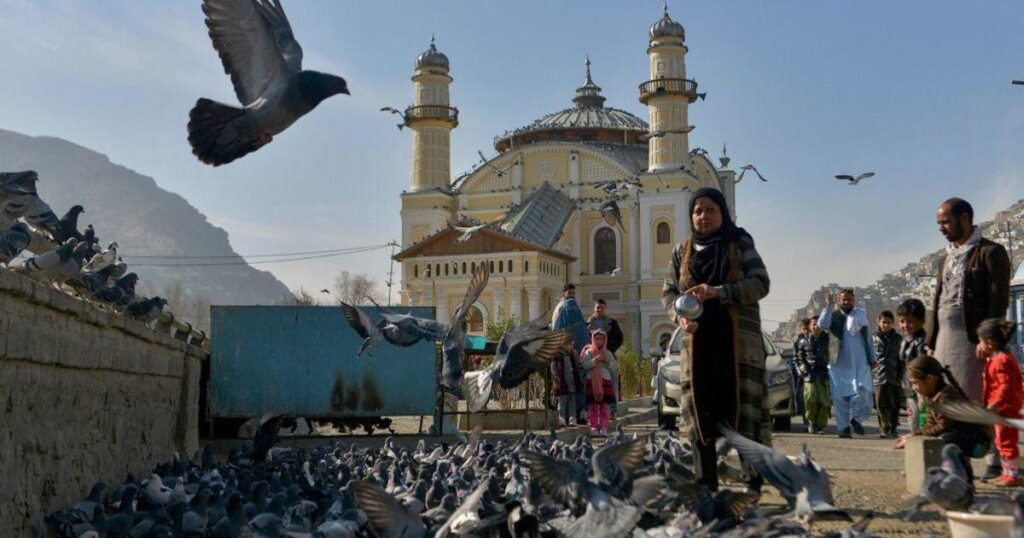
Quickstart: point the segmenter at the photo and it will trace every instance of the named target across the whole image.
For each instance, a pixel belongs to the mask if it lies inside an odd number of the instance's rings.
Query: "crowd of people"
[[[931,317],[924,303],[917,299],[905,300],[894,312],[882,311],[875,320],[875,330],[870,333],[868,312],[857,306],[854,290],[845,289],[836,294],[825,292],[825,307],[818,316],[801,319],[801,330],[795,342],[792,366],[798,381],[800,404],[798,410],[809,433],[825,435],[830,416],[834,418],[837,437],[844,438],[865,434],[864,423],[876,409],[881,438],[897,439],[896,448],[903,448],[910,436],[937,436],[960,447],[969,473],[969,458],[988,454],[988,465],[982,479],[1004,486],[1019,486],[1017,430],[996,426],[993,434],[979,426],[949,419],[929,405],[935,402],[972,401],[1008,418],[1019,418],[1024,398],[1024,385],[1019,364],[1009,347],[1016,327],[1005,320],[1009,299],[1010,260],[1003,246],[980,236],[970,203],[954,197],[939,206],[936,221],[948,244],[939,263]],[[905,415],[907,432],[902,435],[898,432]]]

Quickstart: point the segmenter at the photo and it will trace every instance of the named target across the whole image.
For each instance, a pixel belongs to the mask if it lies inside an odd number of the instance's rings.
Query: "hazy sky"
[[[188,111],[200,95],[232,103],[235,95],[205,32],[198,0],[0,0],[0,48],[4,53],[0,99],[0,128],[64,138],[101,152],[184,196],[216,225],[228,230],[234,248],[242,254],[314,250],[381,243],[400,237],[399,193],[409,183],[411,134],[394,129],[395,117],[377,111],[382,105],[403,108],[411,102],[412,63],[434,33],[453,66],[452,104],[460,109],[460,125],[453,134],[453,174],[464,172],[476,159],[477,149],[493,154],[493,136],[567,106],[581,78],[585,53],[591,56],[594,77],[612,106],[648,117],[635,89],[648,75],[647,28],[662,15],[660,1],[391,1],[289,0],[285,6],[305,53],[305,67],[340,74],[347,79],[353,96],[334,97],[260,151],[223,168],[203,166],[190,154],[185,129]],[[745,180],[737,191],[740,223],[752,232],[772,276],[772,292],[763,304],[766,319],[783,319],[821,282],[864,284],[943,244],[933,222],[936,204],[953,194],[969,198],[983,218],[1021,198],[1024,191],[1024,87],[1010,85],[1010,78],[1024,78],[1024,1],[854,1],[789,0],[785,2],[688,0],[669,2],[670,13],[687,28],[688,72],[709,96],[690,108],[691,144],[717,153],[726,141],[735,166],[754,162],[770,181]],[[382,282],[388,267],[387,251],[340,258],[264,266],[293,288],[321,289],[342,269],[370,273]],[[840,184],[832,175],[873,169],[879,175],[856,189]]]

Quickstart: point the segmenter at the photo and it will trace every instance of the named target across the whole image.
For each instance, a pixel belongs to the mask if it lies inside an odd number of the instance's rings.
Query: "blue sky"
[[[232,88],[207,37],[198,1],[118,0],[0,0],[0,49],[5,50],[4,81],[0,85],[0,128],[64,138],[101,152],[182,195],[230,234],[233,246],[241,253],[315,250],[386,242],[400,235],[399,194],[409,181],[411,136],[394,128],[394,117],[377,112],[382,105],[401,108],[411,102],[411,65],[435,31],[439,48],[452,59],[452,104],[460,109],[460,125],[453,135],[453,174],[469,168],[480,149],[493,154],[492,136],[569,105],[587,53],[610,105],[647,117],[636,97],[636,85],[647,78],[646,32],[662,11],[658,1],[376,2],[293,0],[284,3],[305,53],[305,66],[346,77],[353,96],[333,98],[260,151],[223,168],[204,167],[190,154],[185,135],[187,112],[199,95],[232,102]],[[670,14],[687,28],[688,73],[709,96],[691,107],[692,143],[717,153],[726,141],[735,166],[754,162],[770,182],[744,181],[738,188],[739,222],[753,233],[773,278],[773,291],[764,304],[767,319],[783,319],[820,282],[866,283],[943,244],[934,224],[934,207],[949,195],[965,196],[984,218],[1024,196],[1024,87],[1009,85],[1010,78],[1024,78],[1023,3],[1018,1],[759,1],[670,1]],[[320,290],[342,269],[370,273],[382,282],[388,267],[386,251],[333,259],[265,266],[291,287]],[[833,174],[873,170],[879,175],[856,189],[832,180]]]

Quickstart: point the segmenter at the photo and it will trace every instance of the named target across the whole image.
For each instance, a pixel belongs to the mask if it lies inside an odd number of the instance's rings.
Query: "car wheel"
[[[791,416],[777,416],[773,418],[773,431],[790,431],[791,427]]]

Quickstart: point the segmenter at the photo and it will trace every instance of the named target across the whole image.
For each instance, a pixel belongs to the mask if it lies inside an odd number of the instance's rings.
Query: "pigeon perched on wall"
[[[42,277],[49,275],[59,267],[71,260],[73,254],[78,244],[78,239],[70,238],[56,248],[45,253],[27,259],[16,271],[30,275]]]
[[[12,226],[0,232],[0,264],[7,265],[16,257],[27,248],[31,240],[27,225],[21,222],[17,222]]]
[[[129,304],[126,308],[124,313],[129,317],[145,323],[149,323],[159,317],[167,303],[165,299],[158,296]]]
[[[462,386],[470,412],[477,412],[484,408],[490,396],[495,381],[503,388],[508,389],[516,387],[528,379],[531,374],[549,369],[550,361],[559,356],[565,344],[572,339],[570,332],[566,330],[551,331],[544,328],[547,322],[543,316],[529,323],[511,330],[504,335],[499,343],[492,364],[485,369],[465,373]]]
[[[116,266],[112,264],[97,271],[83,271],[67,279],[65,283],[70,287],[81,295],[88,297],[92,296],[96,292],[106,286],[111,276],[116,271]]]
[[[230,75],[241,108],[201,98],[189,114],[188,139],[195,155],[204,163],[216,166],[229,163],[269,143],[272,139],[327,98],[340,93],[349,94],[346,81],[338,76],[302,69],[303,53],[279,0],[204,0],[202,7],[211,40],[221,59],[226,74]]]
[[[116,281],[113,285],[102,288],[93,295],[94,299],[102,303],[117,307],[130,304],[135,295],[135,288],[139,280],[136,273],[128,273]]]
[[[55,242],[62,242],[70,238],[74,238],[82,241],[82,235],[78,230],[78,218],[84,212],[84,208],[80,205],[74,205],[58,221],[58,226],[56,230],[49,230]]]
[[[111,242],[108,246],[106,250],[99,254],[94,255],[82,269],[83,272],[94,272],[99,271],[110,265],[114,265],[117,260],[117,254],[118,244],[115,242]]]

